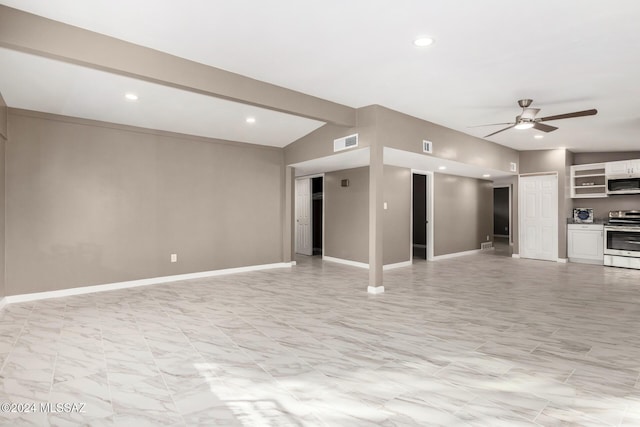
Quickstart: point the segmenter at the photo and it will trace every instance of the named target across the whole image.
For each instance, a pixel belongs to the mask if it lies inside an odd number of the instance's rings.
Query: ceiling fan
[[[533,101],[532,99],[523,99],[518,100],[518,104],[522,109],[522,113],[515,117],[515,122],[503,123],[497,123],[479,126],[508,125],[509,126],[485,136],[483,137],[486,138],[512,128],[519,129],[528,129],[533,128],[545,132],[551,132],[559,128],[553,126],[541,123],[541,122],[594,115],[597,114],[597,110],[593,109],[582,111],[551,116],[536,118],[536,114],[541,110],[537,108],[529,108],[529,107]]]

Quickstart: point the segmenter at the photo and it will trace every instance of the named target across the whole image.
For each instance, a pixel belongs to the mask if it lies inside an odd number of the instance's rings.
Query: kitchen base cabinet
[[[602,224],[568,224],[568,244],[567,246],[569,262],[576,262],[603,265],[604,261],[604,256],[603,252],[604,248],[603,235],[604,230]]]

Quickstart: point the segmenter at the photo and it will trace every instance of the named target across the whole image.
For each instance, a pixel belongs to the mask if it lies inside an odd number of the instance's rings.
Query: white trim
[[[454,253],[446,254],[432,257],[434,261],[439,260],[454,258],[480,253],[482,251],[479,249],[474,249],[476,250],[472,250]]]
[[[434,178],[434,172],[426,172],[427,180],[428,191],[427,198],[427,218],[428,222],[427,233],[427,260],[433,260],[434,256],[434,226],[435,222],[434,217],[434,199],[435,195]]]
[[[557,261],[559,263],[567,263],[568,261],[568,259],[566,258],[558,258]]]
[[[311,179],[320,177],[324,177],[324,173],[315,173],[317,174],[313,174],[297,176],[296,175],[295,179]]]
[[[512,258],[519,259],[520,259],[520,255],[515,253],[513,253],[512,256]]]
[[[294,188],[295,189],[294,196],[295,200],[294,209],[294,216],[293,220],[294,226],[294,254],[298,254],[308,256],[313,256],[313,198],[311,177],[307,176],[308,177],[296,177]],[[309,227],[310,253],[304,253],[299,251],[298,244],[298,228],[297,224],[298,220],[297,213],[298,215],[298,199],[297,195],[298,191],[297,181],[306,181],[308,185],[309,200],[308,201]]]
[[[539,254],[530,254],[526,254],[525,258],[553,261],[558,259],[559,251],[559,227],[561,226],[558,220],[559,204],[558,200],[559,188],[559,176],[558,172],[555,171],[551,172],[545,172],[522,174],[518,175],[518,231],[519,237],[518,242],[520,248],[526,247],[522,244],[525,240],[523,237],[524,229],[523,225],[524,217],[521,212],[524,212],[523,205],[525,201],[525,195],[523,178],[550,177],[555,177],[555,189],[554,187],[555,196],[553,199],[555,203],[555,210],[554,233],[556,237],[556,243],[554,253],[547,258],[538,258]]]
[[[360,262],[337,258],[323,255],[322,257],[323,261],[328,261],[342,264],[360,268],[369,269],[369,264]]]
[[[325,173],[321,173],[322,179],[322,194],[323,192],[322,201],[322,246],[321,251],[322,251],[321,255],[324,255],[325,251],[326,239],[326,211],[325,207],[326,203],[326,184]]]
[[[373,294],[379,294],[384,293],[384,286],[372,287],[374,286],[368,286],[367,291],[368,293]]]
[[[278,263],[232,268],[217,270],[160,277],[128,281],[99,285],[86,286],[60,290],[19,295],[7,296],[3,299],[7,304],[32,301],[51,298],[55,298],[99,292],[109,291],[164,283],[232,274],[255,271],[291,267],[296,262],[284,262]]]
[[[325,217],[326,219],[325,210],[325,195],[326,191],[325,173],[318,173],[296,177],[294,181],[298,179],[310,179],[311,208],[310,210],[311,222],[312,257],[313,255],[313,219],[312,215],[313,205],[313,191],[312,193],[313,186],[311,180],[315,178],[322,178],[322,190],[323,194],[322,201],[322,245],[321,250],[323,255],[325,251]],[[297,233],[297,227],[295,227],[295,222],[297,213],[294,203],[294,211],[292,221],[294,224],[294,254],[297,254],[295,246],[297,243],[297,237],[295,233]],[[294,184],[294,199],[297,203],[297,189]]]
[[[7,300],[5,296],[4,298],[0,299],[0,312],[7,304]]]
[[[413,174],[424,175],[427,181],[426,186],[427,189],[426,200],[427,231],[427,253],[426,255],[427,261],[431,261],[435,259],[434,254],[434,205],[433,201],[434,193],[434,173],[431,171],[427,171],[415,169],[411,169],[411,192],[410,215],[410,261],[413,261],[413,191]]]
[[[414,178],[413,176],[414,174],[412,169],[410,177],[410,208],[409,206],[410,212],[410,219],[409,224],[410,228],[409,233],[409,259],[413,264],[413,210],[414,188]],[[426,244],[425,249],[426,251]],[[383,269],[384,271],[384,266]]]
[[[383,265],[383,271],[385,271],[399,268],[411,266],[412,264],[412,260],[408,260],[410,261],[405,261],[396,263]]]

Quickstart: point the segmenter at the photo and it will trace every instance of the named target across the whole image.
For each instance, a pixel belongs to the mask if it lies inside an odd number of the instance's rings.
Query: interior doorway
[[[502,186],[495,186],[493,190],[493,243],[495,255],[508,256],[512,256],[511,245],[511,231],[512,227],[511,218],[511,185],[504,185]]]
[[[428,246],[428,197],[427,176],[422,174],[412,173],[412,250],[413,258],[426,260],[428,257],[427,244]]]
[[[506,186],[504,187],[494,187],[494,207],[493,212],[494,222],[494,228],[493,235],[499,237],[508,238],[510,234],[510,188]]]
[[[297,178],[295,188],[295,253],[306,255],[322,255],[323,251],[324,230],[324,199],[323,195],[324,179],[324,175],[318,175],[314,176]]]
[[[323,255],[323,180],[323,176],[311,178],[312,198],[312,255]]]

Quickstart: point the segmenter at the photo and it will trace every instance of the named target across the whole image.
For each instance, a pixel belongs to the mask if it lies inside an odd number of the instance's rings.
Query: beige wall
[[[202,271],[278,262],[282,261],[283,171],[282,150],[179,135],[10,109],[9,122],[12,138],[7,147],[7,206],[6,283],[7,295],[20,294]],[[178,253],[178,263],[169,263],[171,253]]]
[[[631,152],[600,152],[578,153],[573,153],[573,164],[577,165],[595,163],[624,160],[635,159],[640,159],[640,151],[633,151]]]
[[[369,239],[368,225],[369,221],[368,201],[369,197],[369,167],[363,167],[326,173],[324,184],[324,201],[325,205],[324,228],[324,255],[331,257],[364,263],[368,263],[369,259],[368,249]],[[349,179],[349,187],[341,187],[342,179]]]
[[[379,106],[377,107],[378,138],[384,146],[415,153],[423,154],[422,147],[422,141],[426,139],[433,142],[433,151],[432,156],[459,162],[508,172],[512,161],[518,163],[518,151],[478,138],[420,119]]]
[[[572,208],[594,208],[594,218],[605,220],[608,219],[608,212],[616,210],[640,210],[640,195],[636,194],[637,195],[616,195],[604,198],[572,199]]]
[[[356,111],[357,125],[353,127],[340,126],[328,124],[321,127],[285,147],[284,152],[286,166],[287,165],[334,155],[333,143],[335,139],[358,133],[358,148],[369,147],[372,145],[376,137],[377,115],[377,106],[362,107]]]
[[[520,173],[524,174],[529,173],[552,172],[557,172],[558,176],[558,258],[567,258],[567,218],[571,217],[572,209],[572,202],[570,198],[569,183],[569,167],[573,154],[564,149],[556,149],[554,150],[546,150],[524,151],[520,152]],[[514,251],[519,250],[515,247]]]
[[[326,173],[324,194],[325,212],[325,251],[324,255],[369,264],[368,246],[369,242],[368,226],[369,222],[369,166]],[[410,260],[410,219],[411,197],[411,173],[410,169],[384,165],[384,200],[389,208],[384,211],[383,234],[383,265],[392,264]],[[349,187],[340,187],[343,179],[349,179]]]
[[[492,241],[493,229],[493,182],[458,176],[439,174],[435,173],[434,178],[434,255],[436,256],[473,250],[480,248],[480,243],[487,241],[487,234]]]
[[[6,104],[1,93],[0,95],[0,139],[4,137],[5,141],[8,137],[8,130],[7,121],[8,109]]]
[[[384,168],[384,201],[387,202],[387,210],[384,211],[383,234],[383,265],[409,261],[411,257],[410,251],[411,205],[411,170],[409,169],[385,165]]]

